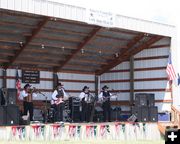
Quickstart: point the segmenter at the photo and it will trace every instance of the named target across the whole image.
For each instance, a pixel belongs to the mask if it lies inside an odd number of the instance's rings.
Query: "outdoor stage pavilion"
[[[85,85],[89,86],[92,93],[97,95],[103,85],[108,85],[112,93],[119,92],[117,100],[112,100],[112,105],[121,107],[121,114],[127,115],[131,115],[131,107],[134,102],[134,95],[137,93],[155,93],[155,103],[158,108],[158,112],[172,112],[172,124],[178,124],[177,118],[178,114],[177,109],[172,104],[176,105],[176,90],[169,86],[166,71],[167,62],[170,49],[175,46],[176,38],[173,37],[175,33],[175,27],[168,25],[158,23],[119,15],[114,15],[108,14],[112,19],[108,20],[113,23],[102,26],[97,23],[92,23],[92,21],[86,21],[87,17],[95,16],[100,11],[87,10],[83,8],[61,4],[51,1],[29,0],[27,5],[25,1],[18,5],[15,3],[4,3],[0,0],[0,63],[1,67],[0,71],[0,87],[7,88],[15,88],[16,76],[17,68],[21,79],[21,71],[25,70],[40,71],[40,82],[32,85],[47,96],[49,101],[54,88],[54,74],[58,73],[59,82],[63,83],[66,90],[72,96],[78,96],[82,89]],[[45,97],[40,94],[34,101],[34,108],[43,110]],[[160,131],[164,133],[165,128],[163,124],[159,123]],[[17,100],[17,104],[22,110],[22,101]],[[25,83],[21,83],[22,89]],[[92,12],[88,15],[88,11]],[[172,54],[177,55],[173,51]]]

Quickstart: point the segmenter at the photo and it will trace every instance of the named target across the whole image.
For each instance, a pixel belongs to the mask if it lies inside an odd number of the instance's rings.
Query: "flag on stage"
[[[179,87],[180,83],[180,76],[178,72],[178,77],[177,84]]]
[[[168,75],[168,77],[170,81],[175,79],[176,77],[175,71],[173,67],[171,57],[171,52],[169,55],[168,62],[167,66],[166,71]]]
[[[21,87],[21,83],[18,71],[18,68],[16,71],[16,83],[17,95],[17,99],[20,99],[20,95]]]

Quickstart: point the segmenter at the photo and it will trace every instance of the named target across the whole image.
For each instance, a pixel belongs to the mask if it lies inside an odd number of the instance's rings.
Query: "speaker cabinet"
[[[7,104],[16,104],[16,103],[17,89],[12,88],[8,88],[7,91],[7,95],[8,99]]]
[[[154,107],[149,107],[149,118],[150,122],[157,122],[158,120],[158,110],[157,106],[152,106]]]
[[[141,106],[141,122],[148,122],[149,120],[149,108],[147,106],[143,106],[142,108]]]
[[[0,126],[6,125],[6,106],[0,106]]]
[[[148,94],[147,95],[148,99],[147,97],[148,101],[148,106],[150,107],[155,106],[155,94],[150,93]]]
[[[3,87],[1,90],[0,88],[0,105],[5,105],[6,103],[5,99],[6,93],[5,94],[6,90],[5,92]]]
[[[9,105],[5,106],[1,106],[0,109],[0,116],[1,114],[0,119],[0,125],[19,125],[19,119],[20,115],[18,106],[14,105]]]
[[[17,89],[13,88],[10,88],[6,89],[8,88],[3,88],[2,90],[5,101],[5,105],[12,104],[16,104],[16,103]]]
[[[138,93],[136,94],[135,95],[135,106],[147,106],[148,105],[147,94],[143,93]]]
[[[8,105],[7,108],[7,125],[19,125],[19,118],[20,116],[19,107],[15,105]]]

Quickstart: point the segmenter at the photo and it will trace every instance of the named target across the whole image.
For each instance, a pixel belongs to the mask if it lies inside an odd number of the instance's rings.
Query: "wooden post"
[[[98,96],[99,84],[99,76],[95,75],[95,96]]]
[[[132,55],[130,58],[130,101],[131,107],[134,102],[134,58]]]
[[[55,89],[56,88],[59,81],[57,73],[53,73],[53,89]]]
[[[90,118],[90,122],[93,122],[94,115],[95,111],[95,107],[98,100],[98,96],[99,82],[99,76],[95,75],[95,98],[92,109]]]
[[[6,75],[7,77],[7,71],[4,69],[2,69],[3,73],[3,79],[2,86],[3,88],[7,88],[7,80]]]

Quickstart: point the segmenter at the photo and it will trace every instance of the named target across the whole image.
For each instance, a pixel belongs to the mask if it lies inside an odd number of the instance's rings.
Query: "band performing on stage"
[[[34,110],[33,105],[33,101],[32,103],[33,97],[37,97],[36,90],[35,88],[31,89],[31,85],[30,84],[26,84],[24,87],[24,89],[21,93],[21,95],[23,99],[23,103],[24,115],[27,115],[29,111],[30,121],[33,121],[33,108]]]
[[[96,96],[90,92],[90,88],[88,86],[84,86],[81,93],[77,97],[73,96],[66,92],[65,88],[64,88],[62,83],[58,83],[54,90],[54,91],[51,96],[50,107],[45,110],[48,113],[44,113],[44,121],[47,122],[62,122],[66,121],[71,122],[92,122],[94,118],[95,112],[94,113],[96,105],[97,106],[101,108],[102,121],[105,122],[110,122],[111,120],[111,106],[110,97],[114,95],[109,92],[109,88],[107,85],[103,86],[101,91],[98,96]],[[37,93],[41,93],[34,88],[33,87],[32,89],[30,84],[26,84],[21,92],[21,97],[23,100],[23,115],[28,115],[29,113],[29,120],[33,122],[33,108],[34,110],[33,103],[33,98],[37,97]]]

